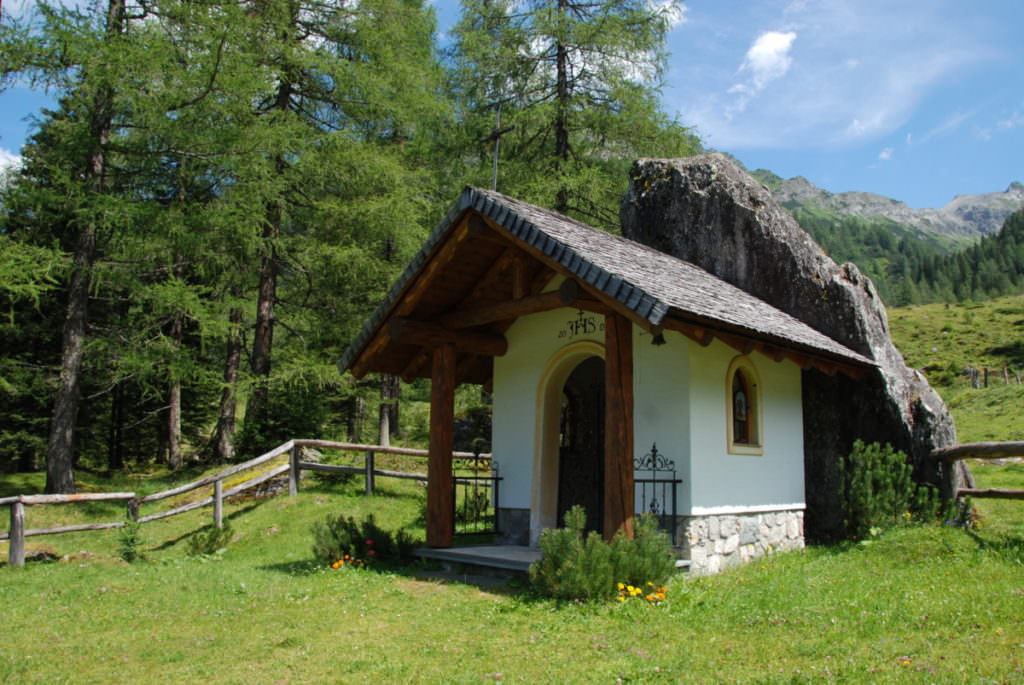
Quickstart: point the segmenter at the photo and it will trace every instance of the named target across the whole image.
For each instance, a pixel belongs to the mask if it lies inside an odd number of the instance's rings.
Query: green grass
[[[1020,523],[973,532],[941,527],[896,529],[867,544],[812,549],[776,556],[709,579],[673,578],[665,604],[651,607],[638,600],[580,605],[537,600],[514,588],[485,588],[423,577],[417,567],[390,570],[322,569],[312,562],[310,524],[327,515],[372,513],[388,528],[407,526],[421,536],[422,487],[381,478],[382,495],[359,496],[360,484],[305,488],[298,497],[234,503],[226,508],[237,537],[222,557],[196,560],[185,556],[187,534],[210,521],[209,509],[142,526],[148,562],[127,565],[116,558],[117,530],[28,538],[29,551],[44,547],[67,561],[0,568],[0,601],[4,606],[5,646],[0,655],[0,681],[120,681],[505,683],[850,682],[1007,682],[1024,680],[1024,557]],[[70,512],[73,505],[29,508],[29,523]],[[990,467],[993,479],[1024,485],[1024,474],[1015,468]],[[118,489],[120,482],[94,482],[95,489]],[[90,512],[101,519],[116,510]]]
[[[1011,296],[980,303],[922,305],[889,310],[889,319],[893,339],[911,367],[922,370],[945,401],[956,422],[960,442],[1024,440],[1024,428],[1019,419],[1024,410],[1024,385],[1017,385],[1014,370],[1024,372],[1024,296]],[[968,366],[1000,370],[989,378],[989,387],[972,388],[961,371]],[[1010,370],[1011,385],[1005,385],[1001,371],[1004,367]]]

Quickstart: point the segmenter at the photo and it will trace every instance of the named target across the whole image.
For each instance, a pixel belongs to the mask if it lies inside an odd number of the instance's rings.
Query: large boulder
[[[717,153],[676,160],[643,159],[635,162],[621,212],[623,235],[697,265],[791,315],[878,363],[878,370],[855,380],[841,373],[831,377],[814,369],[803,371],[804,440],[808,538],[823,540],[837,537],[842,531],[842,515],[837,504],[840,457],[850,452],[854,440],[887,442],[910,455],[916,481],[936,484],[948,495],[963,476],[960,469],[944,469],[928,457],[932,449],[956,444],[955,426],[941,399],[919,372],[908,368],[890,338],[886,311],[871,281],[852,264],[836,265],[773,199],[769,191],[728,158]]]

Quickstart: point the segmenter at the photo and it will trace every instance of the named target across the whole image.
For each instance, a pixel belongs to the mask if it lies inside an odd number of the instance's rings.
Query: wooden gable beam
[[[406,317],[394,317],[390,320],[388,328],[391,339],[399,343],[429,347],[451,344],[458,351],[487,356],[502,356],[507,352],[508,344],[504,336],[489,333],[471,332],[456,332],[433,323],[414,320]]]
[[[587,283],[579,280],[575,274],[537,248],[516,238],[506,228],[486,217],[482,217],[495,233],[552,270],[553,274],[559,274],[577,282],[582,292],[608,308],[604,311],[609,311],[623,316],[649,333],[653,332],[655,327],[648,321],[621,303],[605,294]]]
[[[424,269],[406,288],[400,297],[392,315],[401,317],[408,316],[427,293],[434,279],[455,257],[459,248],[470,236],[469,226],[471,217],[476,215],[470,214],[463,218],[444,242],[428,260]],[[391,342],[388,327],[382,325],[351,366],[350,371],[356,379],[362,378],[370,369],[376,356]]]
[[[526,315],[573,305],[579,294],[579,288],[576,282],[566,279],[558,290],[536,295],[525,296],[497,304],[452,312],[441,317],[437,322],[448,329],[462,329],[515,318]]]

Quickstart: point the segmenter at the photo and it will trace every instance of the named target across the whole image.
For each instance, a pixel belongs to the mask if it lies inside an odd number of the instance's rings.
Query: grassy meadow
[[[492,585],[437,579],[428,567],[328,569],[312,561],[310,526],[327,515],[374,513],[387,528],[404,527],[422,537],[423,489],[414,483],[381,479],[379,495],[361,496],[361,483],[317,484],[310,478],[299,496],[233,502],[225,510],[235,535],[225,552],[207,557],[187,557],[187,536],[209,522],[209,509],[143,525],[145,561],[127,564],[118,559],[118,530],[27,538],[29,552],[46,550],[61,560],[0,568],[0,592],[7,638],[0,654],[0,681],[121,681],[474,683],[887,682],[1010,682],[1024,680],[1024,550],[1024,506],[985,516],[978,531],[938,526],[895,529],[872,541],[782,554],[709,578],[676,577],[669,583],[667,601],[657,606],[638,600],[581,605],[534,599],[519,585]],[[28,528],[71,519],[111,520],[120,517],[117,504],[29,507]],[[1008,465],[986,471],[1002,483],[1024,487],[1024,466]],[[37,489],[42,481],[21,477],[0,491]],[[121,490],[126,483],[84,479],[91,490]]]
[[[5,639],[0,655],[0,681],[299,683],[583,683],[1024,682],[1024,501],[978,501],[978,527],[919,526],[894,529],[868,541],[781,554],[708,578],[674,577],[664,602],[559,603],[532,597],[522,583],[500,584],[437,576],[436,569],[418,564],[398,568],[328,569],[312,560],[311,525],[329,515],[375,516],[387,529],[405,528],[422,540],[424,491],[417,483],[380,478],[376,496],[362,496],[360,481],[334,482],[308,477],[299,496],[231,501],[224,511],[235,536],[221,554],[188,557],[188,537],[211,521],[210,508],[142,525],[144,560],[128,565],[118,557],[119,530],[27,538],[28,551],[49,553],[51,561],[31,561],[23,568],[0,567]],[[1013,336],[1024,322],[1024,298],[1010,298],[987,306],[918,307],[890,312],[894,335],[912,365],[925,368],[954,410],[963,440],[1019,439],[1020,385],[965,388],[955,365],[1012,365]],[[121,503],[28,507],[27,527],[122,519]],[[79,472],[81,490],[154,492],[201,475],[154,472],[107,478]],[[1024,464],[972,465],[980,486],[1024,488]],[[41,491],[42,473],[0,477],[0,495]]]

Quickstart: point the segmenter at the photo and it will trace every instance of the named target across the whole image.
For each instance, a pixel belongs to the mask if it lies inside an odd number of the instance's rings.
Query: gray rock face
[[[837,504],[839,457],[850,452],[854,440],[888,442],[907,453],[913,462],[915,480],[943,486],[946,491],[957,485],[957,470],[945,472],[926,457],[933,448],[956,444],[955,426],[942,401],[919,372],[909,369],[890,339],[886,311],[872,284],[853,264],[836,265],[774,200],[769,192],[732,161],[718,153],[677,160],[637,160],[632,169],[630,187],[621,209],[623,235],[695,264],[807,323],[812,327],[877,362],[880,368],[856,381],[844,375],[829,376],[814,370],[803,371],[805,468],[807,487],[807,536],[812,539],[829,539],[841,533],[842,517]]]

